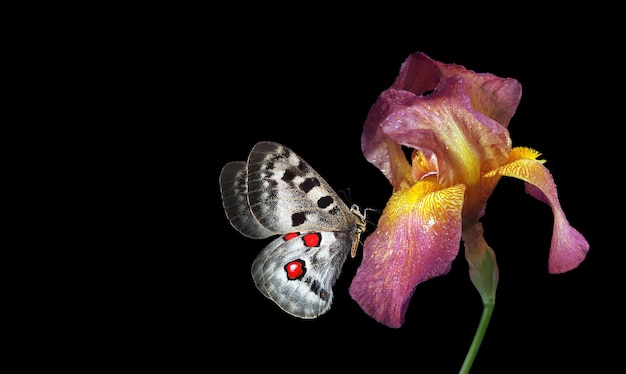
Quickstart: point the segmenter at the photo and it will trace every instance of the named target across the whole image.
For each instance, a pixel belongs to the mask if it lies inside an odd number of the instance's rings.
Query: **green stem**
[[[469,268],[469,275],[472,282],[481,296],[483,307],[481,319],[469,350],[459,374],[468,374],[471,368],[487,329],[495,305],[496,291],[499,277],[499,273],[494,251],[488,246],[484,239],[483,234],[482,224],[478,223],[467,229],[462,233],[465,249],[465,256],[468,262]]]
[[[495,304],[496,303],[491,302],[483,304],[483,310],[480,321],[471,345],[469,350],[466,356],[460,371],[459,374],[467,374],[469,373],[479,349],[488,326]]]

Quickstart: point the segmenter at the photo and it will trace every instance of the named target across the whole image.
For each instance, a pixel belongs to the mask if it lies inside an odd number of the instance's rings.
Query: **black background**
[[[136,70],[142,79],[132,84],[156,99],[133,118],[147,126],[140,143],[148,146],[136,167],[138,175],[155,166],[158,178],[145,195],[158,191],[148,208],[158,222],[138,245],[148,246],[143,260],[136,268],[140,282],[130,287],[129,310],[115,310],[136,326],[118,336],[120,344],[148,349],[147,362],[183,370],[191,366],[205,370],[248,368],[252,370],[320,372],[335,368],[401,370],[418,373],[458,373],[483,310],[480,298],[470,282],[461,248],[449,274],[418,285],[400,329],[387,328],[368,317],[350,297],[347,289],[362,258],[348,259],[334,288],[336,299],[330,312],[315,320],[300,321],[286,314],[257,291],[249,273],[253,258],[269,241],[244,238],[230,226],[221,206],[218,178],[221,167],[228,161],[245,159],[253,144],[264,139],[284,143],[306,160],[338,191],[349,189],[352,201],[364,208],[383,209],[392,189],[381,173],[364,159],[360,149],[361,128],[372,103],[394,80],[407,55],[420,50],[438,61],[460,64],[469,69],[517,79],[523,87],[521,102],[509,125],[513,146],[528,146],[541,152],[558,186],[560,201],[570,223],[586,237],[592,247],[585,261],[574,271],[554,276],[546,272],[553,216],[548,206],[525,194],[521,180],[503,178],[489,201],[483,222],[486,240],[496,252],[500,273],[495,311],[473,367],[472,373],[552,372],[607,368],[618,362],[623,349],[622,266],[623,243],[615,228],[622,220],[621,159],[614,156],[621,147],[622,101],[618,82],[623,66],[614,56],[615,38],[612,30],[589,29],[573,18],[554,28],[556,14],[514,21],[511,15],[474,17],[455,23],[438,12],[434,24],[421,24],[417,13],[398,22],[380,15],[368,18],[299,12],[287,17],[245,17],[217,10],[197,14],[194,9],[156,20],[130,39],[129,54],[143,56]]]

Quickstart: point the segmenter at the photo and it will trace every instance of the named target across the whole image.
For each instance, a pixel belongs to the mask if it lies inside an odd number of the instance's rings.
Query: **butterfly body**
[[[361,233],[365,231],[365,219],[356,206],[348,207],[321,176],[307,163],[290,149],[281,144],[273,142],[259,142],[252,149],[246,161],[229,162],[224,166],[220,175],[220,185],[225,212],[232,226],[245,236],[256,239],[261,239],[276,236],[258,255],[252,265],[252,276],[259,291],[288,313],[301,318],[315,318],[329,310],[333,299],[333,286],[349,253],[354,257]]]

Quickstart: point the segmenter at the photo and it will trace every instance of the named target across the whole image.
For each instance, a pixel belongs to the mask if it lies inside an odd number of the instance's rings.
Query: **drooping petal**
[[[554,225],[548,267],[549,273],[555,274],[569,271],[577,267],[585,258],[589,250],[589,244],[585,238],[581,233],[571,226],[560,206],[556,194],[556,189],[554,194],[550,193],[547,195],[535,185],[526,182],[526,191],[533,196],[537,196],[538,193],[547,197],[547,200],[539,198],[541,201],[548,202],[552,209],[554,216]],[[547,170],[541,164],[540,167]]]
[[[423,281],[447,273],[450,269],[451,264],[458,253],[461,236],[461,212],[464,198],[465,186],[457,185],[438,191],[436,183],[429,181],[417,182],[410,190],[397,191],[390,199],[379,221],[377,230],[366,239],[363,250],[363,260],[350,287],[350,294],[366,313],[381,323],[396,328],[403,326],[405,313],[416,286]]]
[[[532,196],[546,203],[551,207],[554,217],[553,233],[549,257],[548,270],[552,274],[566,272],[575,268],[584,260],[589,249],[589,244],[582,234],[570,225],[563,211],[558,198],[556,185],[548,169],[543,165],[541,160],[534,159],[539,155],[536,151],[526,148],[516,148],[511,154],[511,162],[484,176],[488,178],[498,175],[513,177],[526,181],[526,191]]]

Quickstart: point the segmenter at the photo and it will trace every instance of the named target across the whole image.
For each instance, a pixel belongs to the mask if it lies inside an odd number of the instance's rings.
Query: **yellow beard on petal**
[[[509,163],[520,159],[531,159],[535,160],[541,155],[541,153],[531,148],[525,147],[515,147],[510,152],[508,161]],[[536,160],[542,163],[546,160]]]
[[[397,219],[410,213],[423,198],[427,194],[435,191],[439,188],[436,182],[428,180],[424,180],[416,183],[408,189],[405,189],[394,192],[390,198],[385,208],[386,213],[388,218],[388,224],[393,225]]]

